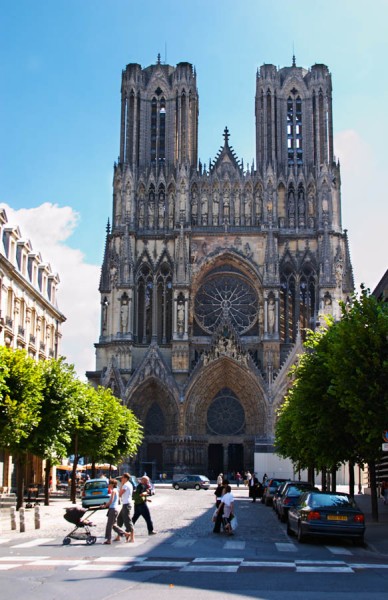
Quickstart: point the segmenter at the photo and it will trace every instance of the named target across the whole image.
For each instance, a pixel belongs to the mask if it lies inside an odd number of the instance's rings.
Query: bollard
[[[20,532],[25,532],[25,509],[21,507],[19,510],[20,526]]]
[[[10,510],[11,526],[11,530],[16,530],[16,511],[15,507],[11,507]]]
[[[34,513],[35,529],[40,529],[40,509],[39,505],[36,505],[34,509]]]

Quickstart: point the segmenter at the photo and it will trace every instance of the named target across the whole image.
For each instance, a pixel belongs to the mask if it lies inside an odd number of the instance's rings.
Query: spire
[[[106,229],[106,238],[104,252],[104,256],[101,271],[99,291],[102,292],[110,292],[111,288],[110,286],[109,265],[109,251],[110,229],[110,223],[108,218]]]
[[[229,131],[227,125],[224,130],[223,136],[225,141],[225,146],[229,146],[229,138],[230,136]]]
[[[292,67],[296,67],[296,61],[295,57],[294,42],[293,44],[293,52],[292,63]]]
[[[352,266],[350,253],[349,242],[346,228],[344,231],[345,245],[345,270],[346,290],[343,290],[350,293],[354,291],[354,279],[353,270]]]
[[[161,63],[161,57],[160,53],[158,53],[157,58],[157,64],[160,65]]]

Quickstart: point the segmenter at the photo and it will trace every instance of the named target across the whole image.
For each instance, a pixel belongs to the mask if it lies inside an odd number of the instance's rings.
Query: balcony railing
[[[36,341],[36,337],[35,336],[30,334],[29,339],[30,344],[31,344],[35,345]]]
[[[22,326],[18,326],[18,334],[23,337],[25,336],[25,330]]]
[[[10,317],[6,316],[5,321],[6,325],[12,328],[13,324],[13,319]]]

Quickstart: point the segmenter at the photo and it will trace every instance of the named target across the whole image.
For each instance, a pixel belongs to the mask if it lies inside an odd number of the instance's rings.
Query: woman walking
[[[115,524],[117,520],[118,512],[118,499],[119,499],[117,487],[117,482],[114,478],[109,480],[109,485],[111,489],[111,493],[109,501],[103,505],[104,508],[108,508],[107,522],[106,526],[105,535],[105,540],[104,544],[111,544],[112,532],[113,528],[117,534],[121,536],[125,536],[128,542],[131,534],[125,532],[119,527]]]

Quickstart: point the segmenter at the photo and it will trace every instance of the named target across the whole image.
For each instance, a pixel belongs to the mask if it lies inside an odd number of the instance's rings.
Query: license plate
[[[101,492],[97,491],[94,491],[90,494],[95,495],[101,495]]]
[[[347,521],[348,519],[348,517],[347,516],[337,515],[328,515],[327,518],[327,520],[336,521]]]

